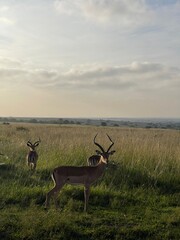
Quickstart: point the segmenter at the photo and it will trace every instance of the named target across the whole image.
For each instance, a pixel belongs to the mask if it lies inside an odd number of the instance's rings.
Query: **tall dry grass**
[[[97,140],[106,150],[110,143],[106,135],[106,133],[110,135],[114,142],[113,148],[117,151],[110,159],[110,163],[115,162],[114,168],[110,165],[111,167],[109,171],[114,177],[114,182],[132,184],[134,179],[136,184],[143,184],[143,180],[148,182],[149,185],[156,185],[160,181],[171,182],[179,180],[180,166],[180,132],[173,130],[147,129],[124,128],[114,127],[75,126],[46,125],[18,124],[14,124],[7,126],[0,125],[0,146],[1,152],[5,153],[8,158],[2,160],[25,169],[27,168],[25,158],[28,151],[26,144],[27,140],[36,141],[40,136],[41,142],[37,150],[39,157],[37,165],[38,170],[50,171],[55,167],[62,165],[87,165],[87,158],[94,153],[97,148],[93,143],[93,139],[96,133],[98,133]],[[111,182],[111,186],[116,183]]]

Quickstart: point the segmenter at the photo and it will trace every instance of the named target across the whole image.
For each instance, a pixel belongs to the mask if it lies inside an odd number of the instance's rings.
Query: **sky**
[[[180,0],[25,0],[0,0],[0,117],[86,117],[105,118],[109,117],[162,118],[180,118],[180,4]]]

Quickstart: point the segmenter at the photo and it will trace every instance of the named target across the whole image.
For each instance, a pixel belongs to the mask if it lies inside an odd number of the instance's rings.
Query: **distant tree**
[[[67,120],[67,119],[63,121],[63,124],[69,124],[70,123],[69,120]]]
[[[151,125],[147,125],[146,124],[145,128],[149,129],[153,127]]]
[[[3,122],[4,125],[9,125],[11,123],[7,122]]]
[[[63,124],[63,118],[59,118],[58,121],[59,124]]]
[[[102,123],[101,121],[101,126],[107,126],[107,123],[103,121]]]
[[[32,120],[31,118],[29,122],[32,123],[38,123],[37,119],[33,118]]]
[[[86,123],[87,125],[91,125],[91,119],[87,119]]]

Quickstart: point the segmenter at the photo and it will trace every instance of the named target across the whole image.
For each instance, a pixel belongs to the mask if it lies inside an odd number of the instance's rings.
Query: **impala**
[[[106,134],[109,139],[111,143],[111,144],[107,150],[107,151],[104,150],[102,146],[95,141],[97,134],[96,134],[94,138],[94,144],[98,146],[99,147],[101,151],[97,150],[96,151],[97,155],[93,155],[87,159],[88,166],[94,166],[98,164],[100,160],[102,154],[104,154],[102,155],[108,159],[110,155],[112,155],[116,152],[114,151],[109,152],[112,147],[114,144],[114,143],[111,139],[108,134]]]
[[[29,140],[27,143],[28,148],[29,146],[29,151],[27,155],[27,162],[28,166],[32,169],[30,170],[35,170],[36,168],[38,157],[38,155],[35,149],[39,144],[40,142],[40,137],[38,141],[36,141],[33,145]]]
[[[90,193],[90,188],[93,183],[102,175],[108,163],[108,159],[104,153],[101,153],[100,159],[99,163],[95,166],[79,166],[81,167],[73,166],[61,166],[54,169],[52,174],[51,176],[54,182],[54,186],[53,189],[48,192],[46,196],[45,207],[46,208],[48,208],[51,197],[55,198],[54,199],[56,208],[57,208],[57,197],[58,193],[62,188],[65,184],[71,184],[84,185],[84,211],[87,211],[87,207]]]

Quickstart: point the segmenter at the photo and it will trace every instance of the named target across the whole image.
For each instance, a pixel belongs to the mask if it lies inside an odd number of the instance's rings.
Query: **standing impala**
[[[51,175],[55,185],[53,189],[48,192],[46,196],[45,209],[49,206],[50,199],[53,195],[55,201],[55,205],[57,209],[57,197],[58,193],[62,188],[65,184],[71,184],[84,185],[84,211],[87,211],[87,207],[90,193],[90,188],[93,183],[101,176],[105,169],[107,164],[108,164],[108,160],[105,154],[101,152],[100,160],[97,166],[92,166],[94,167],[88,166],[83,166],[79,167],[73,166],[61,166],[54,169],[52,175]]]
[[[96,166],[99,162],[102,154],[108,159],[110,155],[112,155],[116,152],[114,151],[109,152],[111,148],[114,144],[114,143],[111,139],[108,134],[106,134],[109,139],[111,143],[111,144],[107,150],[106,152],[101,145],[96,142],[95,141],[97,134],[96,134],[94,138],[94,144],[98,146],[99,147],[101,151],[97,150],[96,149],[96,153],[99,155],[93,155],[87,159],[88,165],[89,166]]]
[[[27,155],[27,162],[28,166],[32,169],[30,170],[35,170],[36,168],[38,157],[38,155],[35,149],[39,144],[40,142],[40,137],[38,141],[37,141],[33,144],[29,141],[28,140],[27,145],[29,148],[30,149]]]

